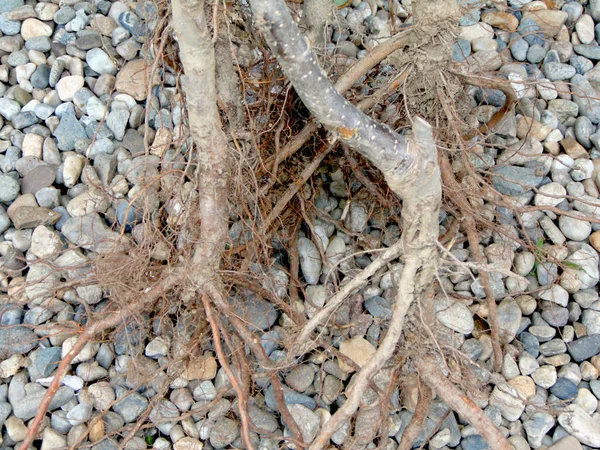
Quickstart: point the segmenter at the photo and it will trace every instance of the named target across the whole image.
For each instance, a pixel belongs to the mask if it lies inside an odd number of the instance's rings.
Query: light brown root
[[[433,392],[425,383],[419,383],[419,396],[416,408],[412,417],[402,436],[401,441],[397,450],[410,450],[423,427],[433,400]]]
[[[210,324],[213,335],[213,340],[219,361],[225,372],[237,395],[242,428],[242,437],[247,450],[254,450],[250,437],[249,432],[248,402],[247,395],[242,389],[237,379],[228,362],[222,347],[219,329],[215,321],[209,299],[203,293],[202,298],[207,320]]]
[[[441,371],[435,358],[430,356],[423,356],[425,357],[415,359],[414,362],[422,378],[439,397],[455,411],[471,424],[484,439],[488,444],[491,450],[511,450],[512,446],[477,405],[464,393],[459,390]]]

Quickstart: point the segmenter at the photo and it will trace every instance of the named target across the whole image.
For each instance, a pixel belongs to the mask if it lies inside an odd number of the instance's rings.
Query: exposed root
[[[413,446],[414,442],[418,436],[427,418],[427,416],[433,400],[433,392],[428,386],[423,383],[419,383],[419,396],[417,405],[411,420],[403,433],[401,441],[398,447],[398,450],[410,450]]]
[[[242,437],[247,450],[254,450],[249,433],[249,424],[247,395],[242,389],[237,379],[228,362],[222,347],[219,329],[214,318],[210,303],[206,295],[202,295],[202,302],[204,306],[207,320],[210,324],[213,335],[213,339],[217,353],[219,361],[229,380],[237,394],[239,405],[239,410],[242,427]]]
[[[423,356],[425,357],[415,359],[414,362],[422,378],[438,396],[442,399],[455,411],[471,424],[484,439],[488,444],[491,450],[511,450],[512,446],[477,405],[466,395],[462,392],[451,382],[446,377],[439,368],[439,364],[435,358],[430,356]]]

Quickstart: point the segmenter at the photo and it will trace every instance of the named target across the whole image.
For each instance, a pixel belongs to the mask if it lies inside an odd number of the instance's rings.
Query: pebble
[[[600,447],[600,425],[597,420],[595,420],[579,406],[575,404],[566,406],[566,411],[561,413],[558,417],[559,424],[570,434],[576,438],[582,444],[595,448]]]
[[[56,83],[55,88],[59,97],[61,101],[66,102],[72,101],[76,93],[83,87],[85,82],[83,76],[74,75],[72,76],[67,76],[62,78]]]

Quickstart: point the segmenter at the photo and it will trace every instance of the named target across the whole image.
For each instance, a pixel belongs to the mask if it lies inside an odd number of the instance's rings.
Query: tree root
[[[249,431],[248,402],[247,394],[242,389],[237,379],[228,362],[222,347],[219,329],[216,323],[209,300],[206,295],[202,295],[202,300],[207,320],[210,324],[213,335],[213,340],[219,361],[225,372],[237,395],[239,407],[239,411],[242,427],[242,438],[247,450],[255,450],[250,438]]]
[[[437,361],[434,357],[429,356],[413,360],[421,377],[440,398],[472,425],[488,444],[491,450],[511,450],[512,446],[477,405],[442,374]]]
[[[401,441],[397,450],[410,450],[412,447],[414,442],[418,436],[424,424],[433,400],[433,394],[431,389],[424,383],[420,382],[419,385],[419,396],[416,408],[412,417],[402,436]]]

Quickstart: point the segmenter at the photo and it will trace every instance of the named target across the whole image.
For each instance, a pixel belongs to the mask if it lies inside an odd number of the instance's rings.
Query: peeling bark
[[[217,40],[215,43],[216,74],[216,83],[218,98],[227,116],[230,126],[231,131],[237,134],[242,131],[244,124],[244,112],[241,99],[238,74],[234,67],[228,35],[227,24],[224,22],[228,19],[221,17]]]

